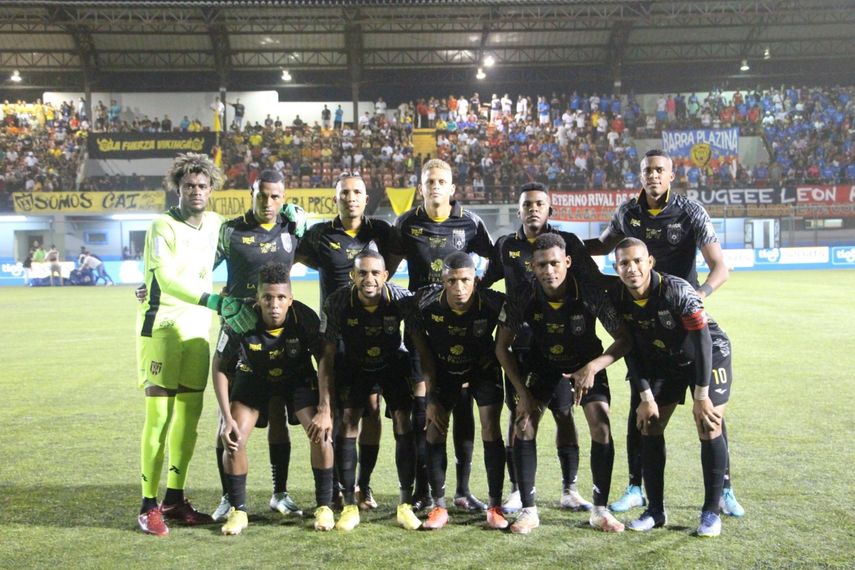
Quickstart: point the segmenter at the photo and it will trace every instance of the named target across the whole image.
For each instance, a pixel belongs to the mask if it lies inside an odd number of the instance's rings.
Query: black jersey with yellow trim
[[[495,244],[488,268],[480,282],[480,286],[487,287],[504,278],[506,291],[514,291],[531,283],[535,279],[531,263],[533,257],[534,245],[526,236],[521,226],[516,232],[500,237]],[[592,281],[601,278],[598,266],[591,257],[580,238],[573,233],[560,230],[547,224],[544,233],[553,233],[561,236],[565,241],[567,255],[571,256],[571,272]]]
[[[376,370],[386,367],[394,362],[402,342],[400,326],[404,318],[404,309],[401,304],[402,300],[413,295],[409,291],[393,283],[386,283],[381,293],[380,303],[372,308],[366,308],[358,298],[358,289],[354,286],[340,288],[327,297],[321,315],[320,333],[326,341],[337,344],[342,340],[346,362],[362,370]]]
[[[533,366],[544,365],[570,373],[603,353],[603,346],[595,331],[595,323],[597,319],[609,333],[616,333],[620,327],[620,321],[616,310],[606,291],[596,284],[568,273],[565,281],[567,285],[564,297],[559,301],[549,301],[540,284],[535,281],[516,291],[507,300],[498,323],[518,334],[527,327],[531,329],[531,361]]]
[[[712,341],[714,361],[717,355],[725,358],[731,351],[729,338],[716,321],[705,312],[703,302],[689,282],[678,277],[651,270],[650,294],[646,300],[637,302],[623,284],[610,289],[609,294],[621,319],[626,325],[633,339],[633,356],[645,366],[645,370],[651,373],[656,370],[690,366],[695,360],[692,343],[688,341],[690,332],[708,326]]]
[[[294,261],[299,242],[295,234],[295,224],[278,215],[276,221],[268,228],[258,222],[251,209],[242,216],[226,221],[221,225],[217,249],[217,254],[214,267],[225,261],[228,275],[226,289],[229,295],[241,297],[256,297],[257,281],[260,268],[268,262],[279,262],[286,266],[289,273]]]
[[[414,291],[429,284],[440,282],[444,258],[451,253],[458,251],[474,253],[488,260],[493,249],[492,242],[485,224],[477,214],[465,209],[456,201],[451,201],[451,212],[447,220],[435,221],[429,217],[423,205],[414,208],[404,213],[396,219],[395,226],[398,235],[400,250],[396,252],[406,257],[409,276],[409,290]]]
[[[259,314],[258,323],[255,328],[243,334],[237,334],[225,324],[218,343],[216,353],[222,363],[234,362],[234,356],[237,356],[236,373],[241,374],[248,374],[274,382],[294,380],[302,380],[315,374],[315,369],[311,358],[320,354],[319,318],[313,310],[304,304],[295,300],[289,308],[284,322],[281,328],[274,330],[268,330]],[[222,371],[230,373],[230,369]]]
[[[654,215],[648,207],[645,191],[643,189],[637,198],[633,198],[624,203],[616,210],[609,227],[612,232],[644,241],[650,253],[656,260],[656,266],[662,272],[683,278],[695,288],[699,287],[696,269],[697,250],[711,243],[719,242],[708,213],[701,204],[694,200],[669,190],[664,207]]]
[[[436,283],[419,289],[409,301],[406,322],[407,332],[420,332],[426,335],[428,343],[440,369],[452,374],[464,374],[496,363],[494,332],[505,297],[502,293],[487,289],[477,290],[472,294],[475,296],[469,308],[461,314],[449,306],[443,287]]]
[[[389,262],[392,249],[398,249],[394,244],[395,234],[390,224],[385,221],[363,217],[359,228],[353,236],[344,229],[340,217],[336,216],[333,220],[315,224],[308,229],[301,241],[297,251],[298,257],[311,267],[318,270],[320,278],[320,299],[322,307],[326,298],[336,290],[351,283],[350,274],[356,256],[364,250],[378,251]]]

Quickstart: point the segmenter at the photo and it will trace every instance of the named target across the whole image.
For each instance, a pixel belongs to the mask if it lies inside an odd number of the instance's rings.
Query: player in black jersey
[[[426,415],[426,429],[432,497],[435,505],[424,524],[425,529],[440,529],[448,523],[448,514],[444,497],[447,461],[446,434],[451,412],[460,397],[463,386],[467,384],[478,405],[489,494],[489,506],[486,515],[488,528],[502,529],[508,526],[501,509],[504,462],[504,446],[501,435],[500,418],[503,397],[501,371],[495,358],[493,334],[504,298],[502,294],[487,289],[476,290],[476,271],[472,258],[461,250],[448,255],[443,261],[442,284],[429,285],[419,290],[413,300],[413,307],[407,319],[407,331],[419,353],[424,383],[429,399]]]
[[[671,191],[671,184],[674,178],[672,161],[663,151],[655,149],[647,152],[641,163],[642,190],[638,198],[627,201],[618,208],[610,224],[598,239],[589,240],[585,243],[592,255],[604,255],[612,251],[617,243],[625,237],[633,237],[644,241],[655,259],[659,271],[685,279],[694,287],[702,299],[708,297],[727,280],[729,275],[721,247],[708,214],[699,203]],[[640,433],[637,429],[635,413],[639,402],[631,401],[627,429],[627,453],[630,476],[629,485],[624,495],[609,506],[614,512],[622,512],[646,504],[641,491]],[[728,461],[722,505],[723,513],[735,516],[744,516],[744,510],[737,500],[731,485]],[[698,249],[711,270],[703,285],[699,285],[695,266]],[[726,425],[722,431],[727,442]]]
[[[663,433],[676,406],[683,403],[687,387],[692,387],[694,417],[700,441],[705,496],[697,534],[701,536],[717,536],[721,533],[720,505],[727,459],[727,446],[722,435],[723,417],[733,380],[730,341],[715,321],[705,313],[702,300],[691,285],[683,279],[653,270],[654,260],[642,240],[627,238],[617,244],[615,268],[624,286],[613,290],[611,295],[617,309],[633,336],[633,349],[627,357],[627,365],[634,392],[639,393],[637,420],[642,436],[642,471],[649,504],[643,514],[629,525],[631,530],[644,531],[667,524],[663,497],[664,489],[665,445]]]
[[[561,235],[566,244],[566,253],[573,260],[570,270],[572,274],[585,276],[590,280],[600,281],[604,279],[595,263],[587,252],[583,243],[575,234],[553,228],[548,222],[552,212],[546,187],[542,183],[527,183],[520,187],[518,215],[522,225],[516,232],[503,236],[497,240],[491,260],[480,285],[486,288],[504,278],[506,291],[513,292],[522,290],[530,284],[534,278],[531,263],[535,239],[540,235],[551,233]],[[553,414],[557,425],[556,436],[556,446],[562,473],[562,491],[559,506],[573,510],[590,510],[592,505],[577,492],[576,483],[579,460],[578,434],[571,409]],[[507,465],[512,487],[511,492],[503,507],[506,513],[519,511],[522,506],[517,486],[513,457],[513,417],[516,405],[516,395],[510,380],[505,376],[505,400],[511,412],[506,443]],[[530,329],[524,325],[516,336],[511,349],[521,368],[525,372],[530,342]]]
[[[243,298],[255,297],[259,271],[264,264],[270,262],[282,263],[289,273],[294,261],[299,242],[296,224],[284,217],[282,210],[285,200],[284,177],[276,170],[263,170],[251,190],[253,207],[242,216],[226,221],[220,229],[215,267],[225,261],[228,270],[226,294]],[[301,511],[287,491],[287,483],[291,451],[291,444],[283,400],[275,396],[271,401],[271,409],[263,415],[268,420],[257,427],[268,427],[269,456],[273,481],[273,492],[269,505],[271,509],[284,515],[301,515]],[[223,465],[223,441],[218,436],[216,444],[217,464],[224,496],[212,515],[215,521],[223,520],[228,514],[231,506],[227,498],[227,482]],[[211,370],[225,369],[230,379],[234,374],[237,361],[221,362],[219,354],[214,354]],[[226,334],[221,330],[220,337],[224,343]]]
[[[514,453],[522,506],[521,514],[511,527],[512,532],[526,534],[539,526],[534,490],[537,460],[536,439],[539,422],[547,406],[560,410],[568,410],[574,403],[582,405],[591,431],[591,465],[594,484],[594,505],[590,519],[590,525],[607,532],[622,532],[623,526],[606,510],[614,455],[608,415],[610,396],[605,368],[624,355],[630,346],[629,338],[604,290],[599,286],[569,272],[573,260],[566,253],[567,245],[559,234],[545,233],[535,239],[532,263],[537,282],[510,296],[500,317],[496,343],[496,355],[519,395],[514,420],[515,430]],[[531,329],[531,350],[524,374],[510,349],[515,335],[525,324]],[[605,352],[594,330],[597,318],[615,340]],[[575,385],[575,399],[572,387],[561,379],[571,379]]]
[[[230,390],[226,369],[215,369],[213,383],[222,418],[220,434],[226,448],[224,458],[230,510],[221,532],[228,535],[240,534],[248,523],[246,508],[247,442],[258,420],[268,413],[270,400],[275,397],[281,398],[289,409],[289,418],[300,422],[310,439],[317,507],[314,526],[318,530],[332,530],[334,520],[331,509],[333,452],[331,443],[330,390],[324,379],[318,380],[311,358],[320,359],[319,318],[309,307],[293,299],[287,269],[282,263],[269,263],[260,270],[256,297],[259,317],[256,328],[242,335],[226,332],[225,341],[218,343],[217,351],[221,363],[227,363],[237,354],[235,378]]]
[[[398,252],[406,258],[409,272],[409,289],[414,292],[425,285],[441,282],[444,257],[456,251],[474,253],[489,259],[492,249],[492,243],[485,225],[477,215],[463,208],[459,202],[452,199],[455,190],[450,166],[442,160],[432,159],[423,164],[419,188],[424,204],[400,215],[394,224],[398,235]],[[453,414],[454,419],[453,432],[457,472],[457,486],[454,503],[457,507],[474,511],[484,510],[487,506],[470,493],[469,480],[475,431],[471,396],[465,389]],[[429,499],[427,491],[426,449],[424,437],[425,415],[425,389],[419,380],[421,376],[417,354],[411,350],[414,385],[414,427],[419,455],[419,467],[417,471],[415,508],[419,510]]]
[[[412,406],[410,387],[407,381],[408,355],[401,351],[402,338],[400,328],[404,313],[399,301],[411,296],[410,292],[392,283],[387,283],[388,275],[383,257],[376,251],[364,250],[355,257],[352,273],[353,286],[338,289],[326,299],[321,317],[321,333],[323,337],[322,357],[319,363],[319,376],[334,387],[339,405],[342,409],[342,421],[335,447],[336,463],[341,475],[344,497],[344,507],[336,528],[348,532],[359,524],[359,511],[355,495],[356,469],[356,439],[359,432],[359,421],[375,386],[379,385],[393,420],[396,445],[395,457],[399,480],[400,500],[397,511],[397,522],[409,530],[417,530],[422,524],[412,511],[412,496],[415,473],[415,444],[410,417]],[[339,346],[344,350],[339,355],[340,368],[334,373]]]
[[[320,279],[320,307],[324,306],[325,300],[335,291],[350,284],[354,260],[360,252],[368,250],[379,252],[385,259],[387,267],[394,268],[399,264],[400,258],[393,254],[395,232],[387,222],[368,218],[364,215],[367,203],[367,193],[364,181],[358,172],[345,171],[337,179],[335,199],[338,214],[333,220],[316,224],[309,229],[301,241],[297,253],[298,261],[319,271]],[[378,387],[374,389],[367,403],[365,415],[362,419],[359,441],[358,505],[364,510],[378,507],[369,484],[378,457],[381,429]]]

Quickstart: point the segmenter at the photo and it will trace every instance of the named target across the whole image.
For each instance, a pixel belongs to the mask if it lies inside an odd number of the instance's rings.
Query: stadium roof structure
[[[790,82],[815,77],[825,81],[851,82],[855,76],[855,3],[851,0],[692,0],[680,1],[574,0],[553,1],[495,0],[370,0],[82,1],[4,1],[0,16],[0,72],[3,89],[72,89],[115,90],[132,85],[139,90],[182,90],[283,88],[280,75],[285,68],[295,76],[295,83],[345,87],[365,83],[413,83],[425,71],[432,83],[470,80],[489,55],[495,62],[495,67],[522,84],[553,79],[558,69],[611,86],[615,80],[660,78],[662,82],[686,75],[718,81],[728,78]],[[5,78],[16,69],[26,80],[16,85]],[[752,73],[738,72],[743,59],[751,63]]]

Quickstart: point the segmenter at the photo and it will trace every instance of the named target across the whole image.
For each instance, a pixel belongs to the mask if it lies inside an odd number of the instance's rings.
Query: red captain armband
[[[700,330],[707,326],[707,319],[705,311],[701,309],[690,315],[682,315],[682,321],[684,329],[690,331]]]

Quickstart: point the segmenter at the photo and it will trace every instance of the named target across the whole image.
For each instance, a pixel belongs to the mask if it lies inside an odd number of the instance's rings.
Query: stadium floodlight
[[[771,52],[769,47],[767,45],[764,50],[763,60],[770,60],[771,58]]]
[[[486,74],[484,72],[482,68],[478,68],[476,75],[476,79],[481,80],[485,79],[486,78]]]
[[[283,81],[289,82],[293,79],[290,73],[287,69],[283,69],[281,77]]]
[[[153,213],[127,213],[125,214],[114,214],[109,216],[111,220],[120,221],[145,221],[152,220],[161,214]]]
[[[20,74],[19,70],[15,69],[17,70],[13,70],[12,75],[11,73],[10,80],[13,82],[18,83],[22,81],[22,78]]]
[[[750,70],[750,67],[747,59],[743,59],[741,63],[740,70],[740,71],[745,72]]]
[[[492,67],[496,62],[495,58],[491,55],[487,55],[484,59],[483,64],[486,67]]]

